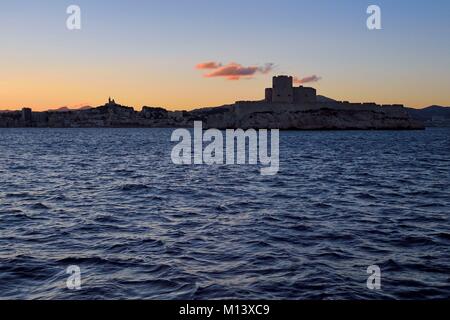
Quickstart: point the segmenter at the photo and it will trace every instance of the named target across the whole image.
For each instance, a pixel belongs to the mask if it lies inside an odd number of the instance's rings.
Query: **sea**
[[[420,131],[280,131],[280,168],[277,175],[263,176],[258,165],[174,165],[171,160],[173,129],[140,129],[118,128],[92,129],[26,129],[0,129],[0,299],[126,299],[196,300],[201,299],[286,299],[290,300],[343,299],[450,299],[450,128],[432,128]]]

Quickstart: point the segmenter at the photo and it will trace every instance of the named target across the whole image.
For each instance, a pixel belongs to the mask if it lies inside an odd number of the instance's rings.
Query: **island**
[[[347,101],[338,101],[318,95],[314,88],[301,86],[294,88],[292,76],[274,76],[272,87],[265,89],[265,96],[263,100],[255,101],[238,101],[233,104],[214,107],[203,108],[190,111],[169,111],[163,108],[143,106],[141,111],[137,111],[133,108],[121,105],[110,98],[107,103],[99,107],[74,110],[34,112],[29,108],[24,108],[20,111],[0,112],[0,127],[29,127],[72,128],[107,127],[145,127],[152,128],[175,127],[193,127],[194,121],[203,121],[203,128],[232,129],[241,128],[295,130],[413,130],[424,129],[423,123],[411,117],[404,105],[381,105],[374,103],[351,103]]]

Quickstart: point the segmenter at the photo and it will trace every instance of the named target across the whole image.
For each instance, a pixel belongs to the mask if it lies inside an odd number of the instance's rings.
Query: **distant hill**
[[[85,106],[78,108],[70,108],[65,106],[63,107],[58,108],[54,109],[50,109],[46,111],[55,112],[65,112],[81,110],[85,110],[92,109],[92,107],[90,106]],[[0,110],[0,113],[16,112],[21,110]]]
[[[445,127],[450,126],[450,107],[446,107],[433,105],[429,107],[421,109],[407,108],[408,113],[410,114],[412,118],[420,121],[424,122],[426,126],[435,126],[439,127],[443,126]]]
[[[56,112],[68,112],[70,111],[85,110],[93,108],[90,106],[85,106],[78,108],[70,108],[66,106],[55,109],[50,109],[47,111]]]
[[[435,105],[425,108],[421,109],[407,108],[408,111],[413,118],[424,121],[433,119],[433,117],[447,118],[450,119],[450,107],[437,106]]]

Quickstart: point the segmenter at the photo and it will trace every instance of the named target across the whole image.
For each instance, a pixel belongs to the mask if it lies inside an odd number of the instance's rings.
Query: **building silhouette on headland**
[[[296,87],[293,86],[293,76],[288,76],[283,75],[273,77],[273,84],[272,88],[265,88],[265,102],[272,103],[279,103],[298,104],[313,103],[317,102],[317,94],[316,89],[310,87],[306,87],[302,86]]]
[[[115,99],[111,99],[111,96],[110,98],[109,96],[107,105],[116,105]]]

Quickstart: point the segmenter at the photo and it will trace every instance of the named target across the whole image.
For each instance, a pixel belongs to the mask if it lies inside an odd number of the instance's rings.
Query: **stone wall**
[[[300,86],[301,87],[296,87],[292,90],[294,90],[294,103],[299,104],[317,103],[317,93],[315,89],[310,87],[306,87]]]

